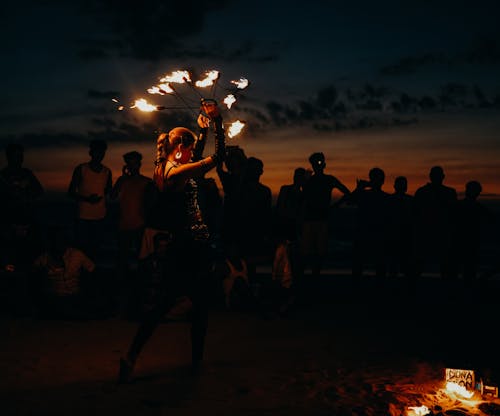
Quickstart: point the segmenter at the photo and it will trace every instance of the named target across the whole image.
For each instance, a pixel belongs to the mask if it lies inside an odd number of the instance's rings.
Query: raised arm
[[[222,119],[216,101],[207,99],[202,101],[198,123],[201,130],[193,148],[193,153],[192,162],[172,168],[167,172],[166,177],[167,181],[172,182],[181,182],[193,177],[200,176],[222,163],[225,157],[225,136]],[[202,155],[205,145],[208,129],[212,125],[215,133],[215,153],[208,157],[203,158]]]

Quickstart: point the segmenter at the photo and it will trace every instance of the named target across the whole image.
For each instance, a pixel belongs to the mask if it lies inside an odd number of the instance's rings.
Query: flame
[[[174,91],[171,87],[169,83],[165,83],[154,86],[148,89],[147,92],[151,94],[159,94],[164,95],[169,93],[173,93]]]
[[[233,94],[230,94],[226,96],[223,101],[227,106],[228,109],[230,109],[233,103],[236,102],[236,99]]]
[[[421,406],[412,406],[408,407],[408,410],[412,412],[407,414],[410,416],[421,416],[426,415],[430,413],[430,409],[427,406],[423,405]]]
[[[210,70],[212,71],[207,71],[205,74],[205,78],[201,80],[195,82],[196,87],[205,87],[212,86],[214,83],[219,77],[219,71],[215,70]]]
[[[137,108],[141,111],[148,112],[157,111],[158,107],[147,102],[145,99],[141,98],[142,99],[135,100],[135,101],[134,105],[129,108]]]
[[[161,77],[160,82],[167,83],[179,83],[181,84],[187,82],[191,82],[191,80],[189,72],[185,70],[180,70],[178,71],[174,71],[169,75],[165,75],[162,79]]]
[[[234,84],[235,84],[238,89],[242,89],[246,88],[249,84],[249,81],[245,78],[241,78],[237,81],[235,80],[229,81]]]
[[[229,138],[232,138],[239,134],[245,125],[246,123],[239,120],[238,120],[234,122],[229,126],[228,133]]]
[[[468,391],[465,387],[453,382],[447,382],[446,386],[446,390],[449,392],[456,393],[465,398],[470,398],[473,396],[474,392]]]

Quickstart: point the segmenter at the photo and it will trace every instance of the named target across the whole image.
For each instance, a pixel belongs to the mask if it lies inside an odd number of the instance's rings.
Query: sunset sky
[[[240,145],[248,156],[260,157],[264,163],[262,181],[277,193],[280,185],[291,182],[293,171],[297,166],[309,167],[307,159],[312,152],[324,151],[327,161],[326,172],[334,175],[352,189],[357,178],[366,177],[371,166],[383,167],[387,176],[384,189],[391,193],[394,176],[407,175],[411,193],[426,182],[429,169],[436,164],[444,166],[447,184],[462,192],[468,179],[480,180],[485,194],[500,194],[500,29],[498,23],[500,7],[496,1],[455,2],[451,1],[272,1],[217,0],[200,2],[82,0],[69,2],[60,0],[19,1],[1,5],[2,99],[0,103],[0,145],[14,140],[26,146],[25,166],[32,169],[48,190],[65,190],[75,164],[88,160],[87,145],[90,138],[105,138],[110,145],[104,163],[112,169],[115,180],[121,172],[122,154],[133,149],[144,153],[143,174],[152,175],[156,134],[180,124],[195,127],[196,110],[184,110],[182,101],[172,96],[150,95],[146,90],[174,70],[189,69],[197,80],[209,69],[221,71],[214,97],[221,101],[234,79],[248,78],[251,86],[240,92],[232,109],[224,111],[224,121],[244,120],[248,124],[240,136],[227,142]],[[147,114],[129,107],[137,97],[172,109]],[[199,98],[188,88],[178,92],[196,107]],[[112,98],[117,98],[126,109],[120,112]],[[2,153],[0,165],[6,164]]]

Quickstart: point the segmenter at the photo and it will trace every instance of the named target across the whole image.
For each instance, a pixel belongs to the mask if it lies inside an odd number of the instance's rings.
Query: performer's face
[[[193,144],[186,146],[185,146],[181,144],[180,149],[181,154],[181,158],[179,159],[179,163],[183,164],[188,163],[191,159],[194,146]]]

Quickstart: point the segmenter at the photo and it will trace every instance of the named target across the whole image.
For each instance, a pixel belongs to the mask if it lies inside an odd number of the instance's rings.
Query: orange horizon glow
[[[458,115],[447,115],[435,120],[424,120],[417,125],[388,129],[374,129],[337,132],[316,132],[309,129],[284,129],[272,131],[265,137],[248,137],[246,130],[234,139],[227,138],[227,145],[239,145],[247,156],[255,156],[264,162],[264,171],[260,182],[270,187],[275,199],[282,185],[292,183],[294,169],[298,167],[310,168],[308,158],[311,153],[321,151],[325,154],[326,162],[325,173],[334,175],[350,189],[354,189],[358,178],[366,179],[371,168],[376,166],[385,170],[386,178],[383,190],[392,194],[394,178],[401,175],[408,178],[408,193],[413,195],[417,188],[428,182],[428,172],[433,165],[442,165],[446,176],[444,183],[456,189],[460,195],[464,192],[466,181],[477,180],[482,184],[483,192],[480,198],[485,200],[489,196],[500,197],[500,144],[497,137],[500,127],[500,118],[496,112],[490,114],[465,117]],[[75,147],[26,149],[24,167],[32,169],[47,190],[57,192],[65,192],[69,183],[73,169],[77,164],[88,161],[88,149],[84,146]],[[151,178],[156,151],[156,137],[151,137],[151,143],[123,142],[110,142],[103,163],[113,171],[113,182],[120,176],[123,163],[122,154],[135,149],[143,154],[142,174]],[[209,154],[214,151],[213,140],[209,139],[204,153]],[[217,178],[214,170],[206,176]],[[5,166],[5,158],[2,154],[1,166]],[[334,198],[340,196],[334,190]]]

